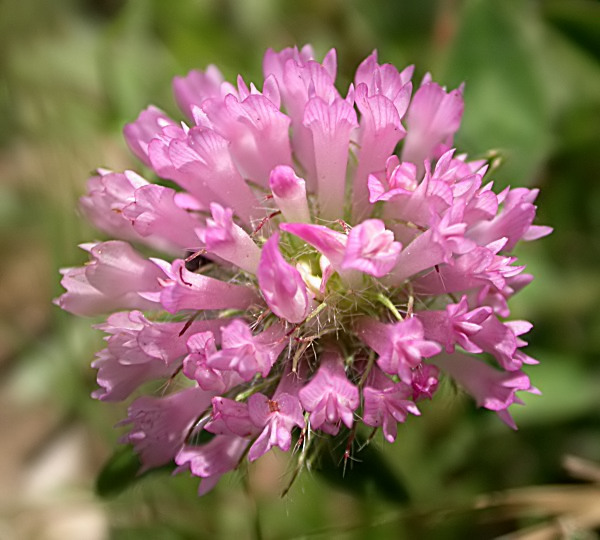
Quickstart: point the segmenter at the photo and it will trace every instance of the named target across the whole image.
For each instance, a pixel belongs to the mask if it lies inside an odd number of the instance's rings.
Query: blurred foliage
[[[208,496],[196,499],[196,479],[151,475],[117,497],[108,507],[114,539],[159,538],[364,538],[490,538],[527,526],[552,515],[475,509],[476,494],[524,486],[573,482],[560,465],[563,456],[570,453],[600,462],[600,264],[600,159],[600,3],[592,0],[371,0],[307,0],[303,2],[268,0],[52,0],[4,0],[0,4],[0,210],[1,283],[0,372],[14,379],[23,399],[46,402],[104,434],[109,449],[118,437],[111,427],[124,410],[89,400],[95,376],[88,364],[100,342],[87,323],[51,307],[50,300],[60,293],[58,267],[81,264],[85,258],[75,245],[101,236],[79,218],[75,204],[93,167],[138,167],[120,139],[120,127],[151,102],[177,116],[170,90],[172,76],[215,62],[230,80],[242,72],[247,80],[260,81],[263,50],[311,42],[322,55],[329,47],[337,47],[341,85],[348,82],[358,62],[376,47],[381,61],[399,65],[416,64],[416,81],[430,69],[435,80],[454,88],[465,80],[466,113],[456,145],[476,157],[494,148],[502,158],[502,167],[493,175],[497,185],[540,186],[538,222],[555,227],[553,236],[519,250],[520,257],[537,279],[515,299],[513,316],[533,320],[536,326],[529,336],[531,354],[542,362],[529,371],[544,395],[526,397],[527,406],[514,411],[520,430],[514,433],[446,385],[436,401],[424,405],[422,418],[411,418],[401,427],[395,446],[373,441],[390,471],[390,483],[402,478],[412,503],[405,507],[362,485],[354,494],[329,487],[311,473],[304,473],[284,500],[276,499],[290,473],[281,453],[227,480]],[[363,456],[357,451],[352,467],[359,470]]]

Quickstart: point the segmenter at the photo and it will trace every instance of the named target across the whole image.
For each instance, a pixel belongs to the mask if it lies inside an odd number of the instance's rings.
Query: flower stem
[[[381,293],[378,293],[375,297],[377,301],[378,301],[390,310],[395,317],[398,321],[402,321],[403,318],[395,306],[390,299]]]

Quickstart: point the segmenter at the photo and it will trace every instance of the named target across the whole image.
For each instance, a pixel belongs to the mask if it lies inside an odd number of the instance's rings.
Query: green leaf
[[[537,358],[543,359],[543,364],[525,370],[531,374],[533,383],[541,390],[542,394],[538,396],[526,393],[519,394],[526,405],[525,407],[512,407],[511,412],[518,426],[524,428],[531,425],[556,425],[561,422],[566,423],[585,416],[590,413],[597,411],[600,404],[600,397],[598,393],[599,375],[588,373],[578,360],[572,356],[545,350],[534,353]]]
[[[584,49],[593,54],[596,58],[600,58],[600,3],[593,0],[570,0],[568,3],[563,0],[548,0],[540,5],[546,18],[574,42]]]
[[[170,522],[168,523],[154,523],[149,526],[128,526],[115,528],[111,532],[111,540],[146,540],[149,538],[159,538],[162,540],[194,540],[198,538],[197,531],[194,531],[191,524],[185,529]]]
[[[116,496],[145,476],[160,471],[172,471],[173,467],[171,464],[148,470],[142,473],[140,471],[142,465],[132,445],[121,447],[108,459],[97,478],[96,481],[95,491],[100,497],[107,498]]]
[[[96,481],[96,493],[102,497],[110,497],[119,494],[129,486],[138,480],[138,473],[141,467],[140,461],[132,446],[125,446],[118,449],[108,460],[104,465]]]
[[[457,137],[457,148],[468,150],[471,155],[480,155],[491,149],[497,150],[504,159],[503,166],[494,177],[504,183],[523,183],[532,180],[551,147],[551,113],[548,91],[542,76],[541,58],[544,53],[541,24],[530,3],[513,0],[468,0],[463,10],[461,24],[449,55],[444,81],[453,88],[465,80],[465,112],[462,125]]]
[[[322,448],[319,462],[315,469],[322,478],[334,487],[348,492],[359,497],[374,495],[395,503],[406,504],[410,499],[409,493],[404,485],[398,478],[374,443],[369,444],[363,447],[364,440],[355,439],[355,448],[363,448],[358,451],[354,451],[344,464],[347,437],[338,437],[323,448]]]

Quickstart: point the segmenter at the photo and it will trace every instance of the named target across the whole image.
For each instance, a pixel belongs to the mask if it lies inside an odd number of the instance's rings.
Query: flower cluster
[[[463,113],[462,87],[449,92],[426,76],[414,93],[411,66],[399,72],[393,65],[379,64],[375,52],[363,61],[345,94],[336,89],[336,53],[332,49],[320,63],[309,46],[265,53],[263,90],[238,78],[236,86],[226,82],[215,66],[174,79],[174,98],[190,122],[177,123],[156,107],[148,107],[123,132],[131,151],[162,180],[153,183],[131,171],[98,170],[80,204],[91,223],[117,240],[82,245],[91,257],[87,266],[63,270],[64,293],[57,301],[62,308],[84,317],[113,312],[98,328],[106,333],[106,345],[93,364],[99,386],[93,396],[104,401],[123,401],[136,391],[161,389],[161,394],[135,398],[123,423],[132,425],[123,440],[134,445],[146,470],[175,460],[178,467],[202,478],[200,493],[208,492],[223,474],[237,467],[242,459],[256,460],[275,446],[286,452],[296,446],[299,466],[306,463],[305,453],[319,449],[313,443],[339,434],[352,440],[358,424],[381,429],[386,440],[395,441],[398,424],[419,413],[418,402],[435,394],[442,372],[513,428],[509,405],[520,402],[517,391],[537,392],[521,367],[537,362],[522,351],[531,323],[509,319],[508,298],[532,280],[510,253],[518,240],[532,240],[550,233],[550,228],[534,225],[536,190],[517,188],[494,193],[492,181],[484,180],[489,164],[484,160],[470,161],[451,147]]]

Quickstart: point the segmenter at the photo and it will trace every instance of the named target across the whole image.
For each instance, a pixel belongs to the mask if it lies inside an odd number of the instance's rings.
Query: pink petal
[[[271,310],[278,316],[292,323],[300,323],[305,319],[310,310],[310,303],[307,293],[307,288],[298,270],[285,261],[278,248],[279,235],[275,232],[263,247],[257,275],[261,292]]]

